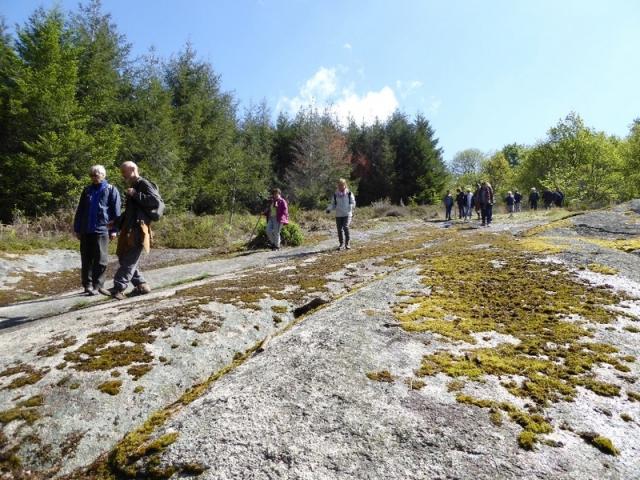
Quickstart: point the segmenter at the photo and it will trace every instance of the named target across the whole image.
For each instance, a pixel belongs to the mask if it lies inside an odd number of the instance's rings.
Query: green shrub
[[[304,236],[300,227],[297,223],[291,221],[286,225],[282,227],[281,234],[281,240],[283,245],[288,246],[298,246],[302,244],[304,240]],[[265,220],[261,220],[256,229],[254,237],[250,241],[247,246],[250,248],[266,248],[269,244],[266,232],[266,224]]]

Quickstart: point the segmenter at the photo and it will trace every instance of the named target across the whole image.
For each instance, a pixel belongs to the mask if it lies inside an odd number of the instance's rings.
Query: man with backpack
[[[131,281],[135,294],[145,294],[150,292],[150,288],[139,269],[139,260],[143,251],[149,252],[151,244],[151,233],[150,226],[151,222],[159,220],[164,211],[164,203],[155,184],[140,176],[137,165],[133,162],[128,161],[123,163],[120,168],[121,174],[128,187],[125,191],[125,205],[124,212],[115,223],[120,232],[116,252],[119,262],[119,267],[114,277],[114,287],[109,290],[100,289],[100,293],[109,295],[118,300],[125,299],[124,292]]]

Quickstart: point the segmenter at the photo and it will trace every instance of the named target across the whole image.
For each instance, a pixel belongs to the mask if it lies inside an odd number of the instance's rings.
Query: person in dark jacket
[[[557,187],[554,193],[554,202],[557,207],[562,207],[564,196],[563,192],[558,188]]]
[[[507,213],[508,211],[510,217],[513,217],[514,208],[515,202],[515,198],[511,191],[510,190],[505,198],[505,203],[507,207]]]
[[[540,197],[540,196],[535,187],[532,187],[529,196],[529,203],[531,210],[536,211],[537,211],[538,202]]]
[[[76,236],[80,241],[81,265],[81,279],[86,295],[95,295],[97,290],[103,288],[108,260],[108,243],[116,237],[117,231],[113,226],[114,222],[120,214],[120,195],[118,189],[106,182],[106,171],[103,165],[93,165],[90,170],[91,184],[83,189],[74,218],[74,231]]]
[[[542,195],[544,206],[546,210],[550,209],[554,200],[554,193],[552,192],[547,188],[545,188]]]
[[[458,188],[457,191],[456,197],[456,201],[458,208],[458,219],[462,219],[463,218],[465,214],[464,210],[465,206],[466,196],[464,192],[461,188]]]
[[[454,204],[454,199],[450,191],[447,191],[447,192],[443,200],[445,207],[445,220],[450,221],[451,219],[451,214],[452,208]]]
[[[489,226],[492,221],[492,210],[494,202],[494,195],[493,190],[491,186],[487,181],[483,181],[480,189],[478,195],[478,199],[481,210],[482,226]]]
[[[477,182],[475,193],[474,191],[473,199],[474,207],[477,215],[477,219],[480,220],[481,216],[481,206],[479,201],[479,197],[481,188],[481,184]]]
[[[521,208],[522,194],[517,190],[515,190],[514,195],[514,211],[517,212],[521,212]]]
[[[136,294],[145,294],[150,292],[150,288],[139,269],[138,263],[142,252],[149,252],[151,243],[150,216],[149,211],[160,207],[162,201],[156,186],[146,179],[140,176],[137,165],[133,162],[128,161],[123,163],[120,168],[121,174],[129,188],[125,190],[125,211],[115,222],[120,231],[116,253],[119,261],[119,267],[114,277],[114,287],[109,291],[99,290],[102,294],[110,295],[114,298],[120,300],[124,299],[124,293],[130,281],[132,283]]]

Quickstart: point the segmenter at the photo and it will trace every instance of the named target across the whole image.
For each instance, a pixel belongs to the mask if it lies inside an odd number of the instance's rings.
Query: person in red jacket
[[[266,233],[274,251],[280,249],[280,233],[283,225],[288,224],[288,205],[285,199],[281,195],[281,190],[277,188],[272,190],[272,197],[270,201],[269,206],[264,212],[267,219]]]

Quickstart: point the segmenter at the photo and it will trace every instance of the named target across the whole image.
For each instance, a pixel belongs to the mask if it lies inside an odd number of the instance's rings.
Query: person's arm
[[[111,237],[114,237],[117,233],[119,228],[116,224],[118,219],[121,215],[121,200],[120,195],[118,189],[114,186],[112,186],[109,198],[108,212],[109,218],[109,232]]]
[[[80,236],[81,222],[81,218],[84,213],[83,202],[85,195],[85,189],[83,189],[81,193],[77,208],[74,217],[74,232],[77,238],[81,237]]]
[[[353,215],[356,205],[356,201],[355,197],[351,191],[350,194],[349,192],[352,201],[350,203],[350,215]]]

